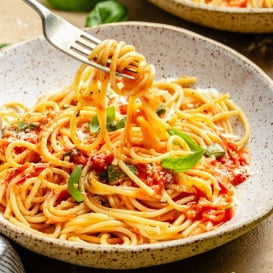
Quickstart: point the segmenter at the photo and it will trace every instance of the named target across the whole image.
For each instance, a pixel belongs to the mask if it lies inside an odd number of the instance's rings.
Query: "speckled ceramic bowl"
[[[168,12],[169,12],[188,21],[216,29],[234,32],[251,33],[269,33],[273,32],[273,8],[241,8],[219,7],[206,4],[198,3],[188,0],[148,0],[152,3]]]
[[[194,75],[198,78],[197,86],[202,88],[215,87],[221,92],[230,92],[233,100],[243,108],[251,124],[250,151],[252,155],[252,161],[251,165],[252,175],[248,180],[237,188],[238,205],[235,216],[232,220],[217,230],[204,234],[184,239],[160,243],[135,246],[105,246],[68,242],[44,237],[17,227],[0,217],[0,231],[15,241],[31,250],[50,257],[76,264],[100,268],[123,269],[144,267],[166,263],[182,259],[207,251],[230,241],[247,232],[272,212],[273,204],[273,189],[272,185],[273,169],[272,139],[273,133],[273,82],[257,67],[236,52],[216,42],[182,29],[163,25],[139,23],[123,23],[119,24],[106,25],[89,30],[101,39],[112,38],[125,41],[136,46],[137,51],[144,53],[149,63],[155,64],[158,78],[165,77],[177,77],[183,74]],[[3,50],[0,54],[0,91],[1,103],[15,99],[32,104],[41,93],[56,89],[62,88],[71,82],[79,63],[55,49],[42,39],[36,39]]]

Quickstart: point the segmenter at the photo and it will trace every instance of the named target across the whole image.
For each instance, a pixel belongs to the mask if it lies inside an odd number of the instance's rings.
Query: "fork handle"
[[[56,28],[52,27],[58,24],[59,26],[60,24],[59,20],[60,21],[64,21],[61,17],[57,15],[52,12],[38,1],[34,0],[23,0],[23,1],[35,10],[39,15],[42,21],[43,32],[45,37],[50,43],[54,45],[50,40],[48,37],[49,34],[53,35],[54,33],[54,29]],[[69,24],[67,21],[66,24]]]
[[[30,6],[35,9],[43,21],[44,19],[45,21],[45,18],[49,16],[51,13],[47,8],[42,5],[42,4],[35,0],[23,0],[24,2]]]

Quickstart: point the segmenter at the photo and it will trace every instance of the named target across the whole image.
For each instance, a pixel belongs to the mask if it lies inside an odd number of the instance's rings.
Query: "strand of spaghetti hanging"
[[[126,126],[123,140],[123,144],[129,140],[128,138],[130,130],[130,124],[133,125],[132,116],[135,111],[135,106],[137,99],[140,99],[142,105],[141,110],[146,113],[146,119],[140,118],[140,123],[144,126],[141,126],[143,134],[151,130],[146,130],[147,121],[153,127],[155,134],[166,139],[166,134],[160,132],[162,127],[167,127],[167,123],[162,126],[162,122],[153,109],[151,110],[150,99],[154,97],[152,90],[152,86],[154,82],[155,72],[154,66],[147,63],[145,58],[143,55],[136,52],[134,46],[125,44],[124,42],[118,42],[114,40],[105,40],[90,54],[90,58],[97,61],[100,60],[105,64],[111,59],[110,66],[110,84],[112,89],[119,95],[129,97],[129,106],[127,110],[127,117],[128,121]],[[135,78],[134,80],[117,77],[116,71],[123,71],[123,73],[128,73]]]
[[[123,154],[122,148],[126,147],[126,146],[130,148],[130,143],[132,143],[130,133],[135,122],[141,129],[143,137],[142,145],[149,149],[152,142],[158,146],[158,137],[166,139],[166,132],[167,124],[162,124],[162,120],[157,116],[151,104],[154,99],[155,94],[153,94],[153,87],[155,75],[155,70],[153,65],[147,63],[145,58],[143,55],[136,52],[134,47],[130,45],[127,45],[123,42],[107,41],[104,43],[109,45],[113,51],[113,55],[110,54],[112,59],[110,67],[110,83],[113,90],[120,95],[124,95],[128,97],[127,117],[127,121],[122,138],[120,154]],[[135,76],[135,80],[121,79],[121,82],[117,81],[117,77],[115,71],[127,71]],[[142,113],[136,117],[136,113]],[[149,132],[153,132],[152,136]]]
[[[76,97],[79,103],[79,109],[84,105],[94,105],[96,109],[99,128],[100,128],[98,136],[96,140],[93,144],[93,148],[103,141],[107,142],[107,147],[114,156],[117,161],[117,165],[142,188],[150,195],[155,193],[128,169],[122,160],[127,160],[121,156],[124,155],[124,147],[131,147],[130,132],[134,123],[132,118],[135,114],[137,105],[142,104],[147,106],[141,109],[152,113],[149,104],[145,103],[145,96],[150,92],[154,79],[155,70],[153,65],[147,64],[145,57],[143,55],[136,52],[134,46],[112,40],[105,40],[96,47],[91,53],[89,58],[103,65],[108,65],[110,69],[110,74],[91,68],[86,65],[81,66],[77,74],[74,85],[76,92]],[[126,112],[126,118],[127,122],[125,123],[121,141],[119,146],[114,149],[107,132],[107,120],[109,116],[107,109],[107,88],[110,87],[115,93],[128,99],[128,106]],[[115,71],[122,71],[134,77],[134,79],[126,79],[117,76]],[[147,118],[139,123],[143,124],[142,133],[146,131],[146,124],[151,122]],[[157,130],[157,124],[155,124],[155,133]]]
[[[152,149],[160,153],[166,153],[167,149],[166,144],[170,133],[168,132],[169,124],[160,118],[159,108],[164,111],[161,106],[162,96],[156,97],[155,90],[153,87],[155,71],[152,65],[147,64],[144,56],[136,52],[134,47],[123,42],[118,42],[114,40],[105,40],[92,51],[89,58],[103,65],[110,64],[110,75],[102,72],[94,70],[92,75],[89,79],[89,84],[82,86],[81,83],[85,83],[89,74],[84,72],[89,69],[85,64],[80,68],[81,82],[77,78],[76,85],[78,91],[76,96],[81,104],[95,104],[100,129],[99,134],[96,140],[93,144],[94,147],[103,140],[107,143],[108,148],[117,160],[117,165],[141,188],[149,195],[153,195],[154,191],[149,187],[140,179],[134,175],[124,162],[129,163],[131,158],[125,155],[127,149],[131,154],[131,148],[135,145],[131,132],[135,129],[132,127],[136,126],[140,128],[142,135],[142,141],[141,146],[146,150]],[[118,149],[113,149],[107,130],[107,108],[106,95],[108,84],[118,95],[129,97],[128,105],[126,113],[127,119],[120,144]],[[117,78],[116,71],[125,72],[134,73],[135,80]],[[200,159],[201,148],[197,158],[194,162]],[[166,156],[175,155],[171,150]],[[173,84],[177,88],[181,88],[179,85]],[[153,155],[149,161],[154,161]],[[167,168],[169,164],[165,164]],[[178,91],[181,95],[181,90]]]

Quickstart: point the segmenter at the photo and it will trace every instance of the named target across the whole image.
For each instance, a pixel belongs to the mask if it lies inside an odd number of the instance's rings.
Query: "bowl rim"
[[[206,11],[210,11],[214,12],[230,14],[231,16],[238,15],[242,15],[249,14],[254,15],[269,14],[273,14],[273,7],[271,8],[255,8],[247,7],[243,8],[235,7],[229,7],[219,6],[208,4],[195,2],[191,0],[169,0],[170,3],[167,5],[171,5],[171,3],[178,5],[182,5],[183,6]],[[159,1],[155,0],[150,0],[148,1],[156,3]]]
[[[115,252],[121,253],[130,251],[139,252],[152,249],[162,249],[186,245],[215,238],[225,234],[233,233],[229,240],[227,240],[219,245],[226,243],[246,233],[256,226],[259,223],[273,213],[273,198],[256,217],[250,217],[243,222],[231,225],[226,224],[215,230],[200,234],[180,239],[160,242],[152,244],[144,244],[131,246],[117,245],[104,245],[90,244],[78,242],[66,241],[42,235],[42,233],[31,231],[22,227],[18,227],[10,222],[0,213],[0,232],[13,239],[18,240],[15,235],[11,237],[12,233],[26,236],[25,237],[49,244],[50,246],[63,247],[69,249],[75,249],[80,248],[87,251],[108,253]],[[86,29],[88,31],[94,31],[111,27],[122,27],[131,26],[143,28],[157,28],[175,32],[185,35],[188,38],[195,38],[215,47],[219,48],[224,51],[237,58],[250,69],[261,76],[264,82],[273,89],[273,81],[260,67],[243,55],[235,50],[219,42],[190,30],[185,29],[181,27],[174,26],[162,23],[127,21],[129,22],[110,23]],[[0,50],[0,59],[11,50],[16,50],[17,47],[25,46],[36,41],[44,43],[45,41],[44,37],[40,36],[8,46]]]

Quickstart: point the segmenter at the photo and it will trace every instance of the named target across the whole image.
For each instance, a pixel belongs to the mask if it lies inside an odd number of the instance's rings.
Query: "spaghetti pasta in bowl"
[[[273,202],[270,187],[272,172],[270,162],[271,155],[269,147],[273,128],[271,115],[273,86],[271,80],[257,67],[240,55],[228,48],[196,34],[177,28],[164,25],[140,23],[123,23],[102,26],[88,30],[104,41],[89,57],[100,62],[108,62],[111,55],[110,74],[105,74],[85,65],[80,64],[52,48],[42,39],[37,39],[6,49],[1,56],[1,95],[9,90],[8,96],[3,96],[1,114],[1,208],[0,231],[22,245],[38,253],[76,264],[101,268],[136,268],[176,261],[206,251],[238,237],[252,228],[272,212]],[[134,76],[135,80],[122,79],[116,76],[115,70],[124,71]]]
[[[270,1],[228,1],[213,1],[191,0],[170,0],[166,1],[162,0],[148,0],[152,3],[162,9],[188,21],[212,28],[226,31],[246,33],[273,33],[273,24],[272,20],[273,12],[272,2]]]

